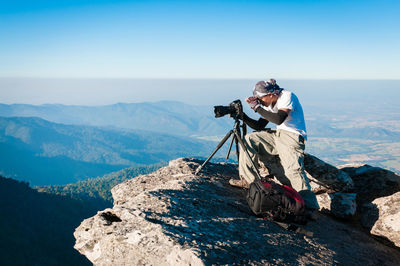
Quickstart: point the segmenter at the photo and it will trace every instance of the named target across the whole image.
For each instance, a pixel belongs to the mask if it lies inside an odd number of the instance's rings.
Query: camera
[[[216,119],[217,118],[222,117],[228,114],[233,118],[236,119],[241,118],[241,117],[243,113],[243,108],[240,100],[235,100],[228,105],[230,106],[214,106],[214,111]]]

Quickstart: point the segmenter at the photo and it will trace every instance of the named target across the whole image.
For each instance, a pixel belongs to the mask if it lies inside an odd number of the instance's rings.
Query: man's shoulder
[[[286,90],[282,90],[281,95],[282,93],[282,96],[288,95],[289,96],[295,94],[293,92]]]
[[[281,92],[280,98],[279,96],[278,100],[281,99],[283,100],[281,101],[292,101],[299,102],[299,100],[296,94],[290,91],[284,90]]]
[[[286,101],[290,100],[293,96],[294,94],[292,92],[285,90],[283,90],[279,96],[278,101]]]

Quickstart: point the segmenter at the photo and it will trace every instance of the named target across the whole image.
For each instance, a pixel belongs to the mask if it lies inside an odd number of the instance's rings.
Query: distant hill
[[[320,121],[308,121],[307,125],[308,127],[309,135],[312,137],[350,138],[354,139],[375,140],[397,141],[400,140],[400,132],[377,126],[366,126],[360,127],[356,124],[352,127],[334,127],[322,120]]]
[[[178,102],[166,101],[161,102],[127,103],[121,103],[103,106],[70,106],[55,104],[38,105],[18,104],[7,105],[5,104],[0,104],[0,116],[9,117],[38,117],[52,122],[75,125],[84,125],[113,127],[129,129],[149,130],[161,133],[165,133],[175,135],[197,135],[206,136],[224,134],[232,127],[233,123],[230,119],[215,119],[212,106],[200,106],[190,105]]]
[[[40,185],[63,184],[71,183],[91,177],[99,176],[131,166],[151,164],[167,161],[178,157],[189,156],[204,156],[209,154],[215,146],[214,142],[196,140],[188,137],[181,137],[141,130],[127,130],[107,129],[90,126],[64,125],[50,122],[40,118],[24,117],[0,117],[0,174],[20,180],[28,181],[33,185]]]
[[[82,201],[72,199],[68,197],[45,193],[40,193],[30,187],[27,183],[19,182],[9,178],[0,177],[0,209],[2,213],[0,221],[0,265],[91,265],[88,260],[72,248],[75,242],[73,235],[74,229],[80,224],[82,220],[95,214],[98,209],[91,206]]]
[[[165,165],[165,163],[146,166],[125,168],[119,171],[104,175],[103,177],[91,178],[75,183],[63,185],[58,185],[39,187],[36,188],[38,191],[67,196],[87,202],[91,202],[100,209],[104,206],[103,208],[112,207],[113,201],[111,193],[111,188],[118,184],[142,174],[147,174],[155,171]]]

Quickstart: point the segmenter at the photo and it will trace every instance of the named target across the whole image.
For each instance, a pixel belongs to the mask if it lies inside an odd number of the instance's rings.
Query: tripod
[[[254,168],[258,178],[259,178],[260,181],[262,179],[258,170],[250,156],[250,155],[244,142],[243,139],[247,132],[246,125],[244,122],[240,123],[238,116],[234,116],[235,122],[232,130],[229,131],[225,136],[219,143],[215,149],[202,165],[197,168],[195,172],[195,175],[199,175],[198,174],[207,163],[232,135],[233,136],[230,144],[226,158],[228,161],[233,144],[235,141],[237,159],[239,163],[239,145],[243,150],[251,163],[253,168]],[[242,136],[240,127],[241,128],[243,129],[243,136]]]

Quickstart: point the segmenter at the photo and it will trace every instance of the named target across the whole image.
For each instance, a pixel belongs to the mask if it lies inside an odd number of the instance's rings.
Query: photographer
[[[260,81],[254,86],[253,96],[246,99],[246,101],[254,111],[262,116],[258,121],[250,118],[244,113],[242,118],[245,123],[256,131],[245,136],[245,143],[254,163],[258,167],[259,159],[267,167],[269,174],[273,174],[283,185],[287,185],[292,187],[300,193],[304,200],[308,209],[315,210],[319,208],[315,195],[311,192],[309,182],[304,169],[304,157],[305,141],[307,137],[303,112],[302,107],[296,95],[279,87],[273,78],[268,81]],[[248,187],[249,184],[254,181],[256,174],[248,158],[241,148],[239,159],[239,170],[240,180],[231,179],[229,183],[234,186],[243,187]],[[277,125],[277,130],[264,130],[269,121]],[[272,164],[270,163],[276,161],[276,156],[279,156],[278,163]]]

